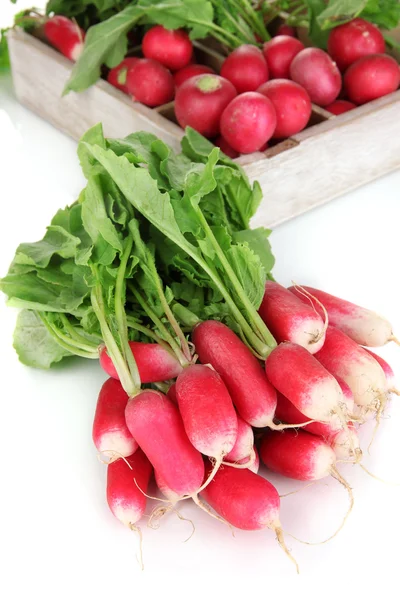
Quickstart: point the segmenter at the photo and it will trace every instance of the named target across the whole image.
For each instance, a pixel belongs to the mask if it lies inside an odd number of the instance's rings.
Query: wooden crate
[[[237,159],[251,180],[257,179],[262,186],[264,198],[254,219],[254,225],[274,226],[328,201],[399,167],[400,163],[400,90],[392,94],[336,117],[315,105],[309,126],[299,134],[272,147],[265,152],[242,156]],[[106,137],[122,137],[139,129],[154,133],[178,151],[183,131],[173,120],[173,103],[154,109],[132,102],[130,98],[102,79],[79,95],[73,92],[62,98],[62,91],[72,69],[71,62],[40,40],[17,28],[8,32],[8,38],[15,92],[19,101],[59,129],[77,140],[92,125],[102,121]],[[206,52],[208,60],[217,62],[221,59],[216,52],[207,50],[198,45],[198,53]]]

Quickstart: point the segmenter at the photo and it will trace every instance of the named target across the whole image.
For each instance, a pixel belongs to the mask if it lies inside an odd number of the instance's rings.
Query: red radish
[[[232,52],[224,61],[221,68],[221,76],[229,80],[235,87],[239,94],[250,91],[255,91],[260,85],[268,80],[269,73],[266,61],[261,50],[253,45],[247,44],[243,44]]]
[[[166,394],[169,399],[176,405],[178,405],[178,402],[176,394],[176,383],[173,383],[168,390],[167,394]]]
[[[178,408],[163,393],[153,390],[145,390],[128,402],[125,412],[126,423],[131,433],[169,489],[174,491],[180,497],[195,495],[202,485],[204,474],[204,466],[201,454],[193,447],[188,438]]]
[[[251,426],[238,415],[237,418],[238,429],[235,443],[232,449],[225,455],[224,460],[228,462],[237,462],[248,459],[252,453],[254,442],[254,434]]]
[[[238,157],[239,153],[231,147],[228,143],[222,136],[218,136],[214,141],[214,144],[219,147],[224,154],[233,159]]]
[[[163,65],[151,59],[139,59],[133,67],[128,71],[126,83],[128,91],[133,97],[133,99],[153,108],[169,102],[174,98],[175,89],[172,75]]]
[[[178,87],[184,83],[184,82],[192,77],[203,74],[216,73],[211,67],[205,65],[199,64],[190,64],[176,72],[173,76],[174,80],[175,86]]]
[[[126,85],[127,75],[128,71],[136,64],[139,59],[134,57],[128,57],[123,60],[119,65],[115,67],[110,70],[107,77],[107,81],[112,85],[127,94],[129,93]]]
[[[129,344],[135,359],[139,372],[140,378],[142,383],[150,383],[172,379],[178,376],[182,370],[182,366],[174,355],[161,345],[154,343],[137,342],[131,341]],[[115,379],[118,379],[118,374],[104,346],[100,352],[100,363],[103,369],[107,374]]]
[[[143,494],[147,492],[148,485],[152,472],[152,466],[142,451],[138,449],[133,456],[124,459],[120,459],[108,465],[107,470],[107,501],[110,509],[114,516],[118,519],[126,526],[135,530],[135,525],[142,517],[144,513],[146,505],[146,496]]]
[[[203,135],[211,138],[218,135],[220,131],[220,120],[222,113],[226,107],[236,95],[236,91],[231,82],[217,75],[209,74],[203,74],[189,79],[180,86],[177,91],[175,101],[175,114],[179,124],[183,128],[190,126]]]
[[[387,401],[385,393],[386,387],[385,374],[377,361],[355,342],[344,333],[335,327],[329,326],[326,335],[325,343],[321,350],[316,354],[316,358],[330,373],[343,379],[349,386],[353,392],[355,404],[363,408],[362,414],[369,417],[370,411],[381,411]]]
[[[390,341],[397,341],[393,334],[391,325],[387,320],[372,311],[312,287],[304,286],[302,288],[322,303],[328,313],[329,323],[335,327],[341,330],[356,342],[361,345],[375,347],[382,346]],[[299,291],[295,287],[291,287],[290,290],[295,294],[304,302],[309,303],[309,300]],[[314,309],[321,314],[322,312],[321,306],[314,302]]]
[[[383,36],[379,29],[371,23],[360,18],[356,18],[351,21],[335,28],[331,30],[328,41],[328,52],[337,64],[339,69],[343,72],[353,63],[360,58],[367,55],[385,53],[385,41]]]
[[[268,65],[269,73],[271,78],[289,79],[290,65],[297,54],[304,49],[304,44],[297,39],[287,35],[278,35],[271,40],[265,43],[263,47],[263,53]]]
[[[260,460],[259,455],[257,451],[256,446],[253,446],[253,452],[252,454],[254,458],[251,460],[250,465],[248,459],[241,459],[243,460],[237,462],[238,465],[241,465],[246,464],[248,469],[254,473],[257,474],[259,470],[260,464]]]
[[[221,133],[230,146],[240,153],[249,153],[257,151],[271,138],[274,133],[276,125],[276,111],[271,101],[263,95],[256,92],[247,92],[238,96],[231,101],[222,113],[220,125]]]
[[[155,480],[158,488],[163,495],[173,506],[181,500],[181,496],[170,489],[166,484],[162,477],[155,471],[154,476],[155,474]]]
[[[276,391],[268,381],[259,362],[247,347],[232,330],[222,323],[210,320],[202,322],[194,328],[192,338],[200,360],[204,364],[211,364],[221,376],[230,394],[234,404],[241,418],[254,427],[274,426],[273,421],[276,405]]]
[[[342,80],[340,72],[336,65],[328,54],[319,48],[308,48],[301,51],[294,59],[290,66],[290,78],[305,88],[313,102],[321,106],[325,106],[332,103],[338,96],[340,92],[342,84]]]
[[[279,26],[275,37],[280,35],[284,35],[292,37],[296,37],[296,32],[295,28],[284,23]]]
[[[400,67],[396,60],[390,56],[383,54],[376,54],[361,58],[351,65],[347,70],[344,76],[344,87],[347,95],[350,100],[358,105],[363,104],[391,93],[397,90],[400,84]]]
[[[354,103],[344,100],[335,100],[335,101],[325,107],[325,110],[335,115],[339,115],[349,111],[357,107]]]
[[[305,128],[310,118],[312,110],[311,101],[308,94],[304,88],[292,81],[280,79],[275,79],[262,85],[257,91],[267,97],[273,104],[276,110],[277,122],[273,138],[286,138],[296,134]]]
[[[99,393],[93,425],[92,432],[92,437],[96,447],[99,452],[109,452],[112,459],[114,454],[117,458],[120,456],[126,457],[132,455],[139,447],[126,425],[125,418],[125,409],[128,402],[128,397],[118,380],[110,378],[103,385]]]
[[[238,432],[238,423],[236,413],[229,393],[220,375],[213,369],[208,366],[198,364],[187,367],[178,377],[176,383],[176,393],[179,409],[188,438],[194,447],[204,455],[213,458],[220,464],[225,456],[234,447]]]
[[[274,486],[265,479],[247,469],[240,470],[225,465],[217,473],[214,478],[201,493],[208,504],[230,524],[242,530],[258,530],[269,528],[275,532],[280,545],[288,556],[297,564],[291,556],[285,545],[283,534],[279,518],[280,500],[279,495]]]
[[[185,67],[190,63],[193,53],[193,46],[187,33],[183,29],[171,30],[166,29],[161,25],[156,25],[149,30],[143,37],[142,46],[143,53],[146,58],[156,60],[164,66],[172,71],[176,71]]]
[[[331,373],[319,363],[317,359],[301,346],[287,342],[279,345],[271,352],[266,361],[266,371],[268,379],[275,388],[288,399],[305,415],[310,419],[330,423],[339,417],[339,422],[343,422],[345,415],[342,408],[343,402],[343,394],[338,383]]]
[[[396,388],[395,375],[392,369],[388,363],[380,356],[368,349],[366,347],[365,349],[378,363],[381,367],[385,375],[388,391],[396,394],[400,396],[400,392]]]
[[[323,320],[317,312],[313,308],[312,304],[306,305],[287,289],[276,282],[271,281],[267,281],[265,287],[265,291],[263,299],[259,309],[259,314],[270,330],[272,334],[278,342],[289,341],[304,347],[313,354],[319,350],[324,344],[326,326]]]
[[[56,15],[47,20],[44,25],[44,32],[47,39],[50,43],[53,46],[69,59],[73,61],[77,61],[83,50],[85,35],[85,33],[76,23],[64,16]]]

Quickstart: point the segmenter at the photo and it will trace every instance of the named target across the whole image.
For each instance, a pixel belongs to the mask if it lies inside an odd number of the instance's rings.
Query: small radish
[[[115,67],[110,70],[107,77],[107,81],[113,86],[127,94],[129,93],[126,85],[127,75],[128,71],[137,63],[139,59],[134,57],[128,57],[123,60],[119,65]]]
[[[346,333],[349,337],[359,344],[365,346],[377,347],[382,346],[390,341],[394,341],[398,343],[397,339],[393,336],[392,327],[388,321],[384,318],[370,310],[357,305],[312,287],[305,286],[301,288],[316,298],[323,305],[327,312],[330,324]],[[291,286],[290,290],[306,303],[310,302],[299,289]],[[319,304],[314,303],[315,310],[322,314],[322,309]]]
[[[184,83],[184,82],[192,77],[203,74],[213,74],[216,72],[210,67],[205,65],[199,64],[190,64],[173,74],[175,86],[178,87]]]
[[[285,79],[289,79],[290,65],[297,54],[304,49],[304,44],[297,39],[287,35],[278,35],[271,40],[265,43],[263,47],[263,53],[268,65],[269,73],[271,78]]]
[[[238,157],[239,153],[231,147],[225,139],[220,135],[214,141],[214,145],[218,146],[224,154],[233,159]]]
[[[236,95],[236,90],[231,82],[217,75],[209,74],[205,74],[190,78],[177,89],[175,103],[175,113],[178,123],[183,128],[189,126],[197,131],[206,137],[212,138],[218,135],[220,131],[220,119],[223,112],[226,107]]]
[[[325,110],[335,115],[339,115],[354,109],[358,107],[354,103],[344,100],[335,100],[335,101],[325,107]]]
[[[132,95],[134,100],[151,107],[159,106],[168,103],[174,98],[175,88],[173,78],[170,72],[161,64],[151,59],[139,59],[133,67],[128,71],[126,85],[128,92]]]
[[[235,87],[239,94],[250,91],[256,91],[260,85],[268,80],[269,73],[266,61],[261,50],[254,45],[244,44],[234,50],[224,61],[221,68],[221,76],[229,80]]]
[[[385,53],[385,41],[383,36],[379,29],[371,23],[360,18],[356,18],[351,21],[335,28],[331,30],[328,40],[328,52],[333,59],[337,64],[339,69],[343,72],[353,63],[360,58],[367,55]]]
[[[139,372],[140,378],[142,383],[151,383],[173,379],[182,371],[182,367],[179,362],[173,354],[161,345],[154,343],[137,342],[131,341],[129,344],[135,359]],[[118,379],[118,374],[109,356],[105,347],[100,350],[100,365],[107,374],[113,378]]]
[[[400,84],[400,67],[396,60],[390,56],[383,54],[376,54],[374,55],[366,56],[358,60],[349,67],[344,76],[344,89],[349,99],[357,105],[361,105],[396,91]]]
[[[317,360],[331,373],[343,379],[349,386],[353,392],[355,404],[363,408],[362,414],[369,416],[372,411],[381,412],[386,402],[386,396],[385,391],[387,387],[384,372],[376,360],[355,342],[339,329],[329,326],[327,330],[324,346],[316,355]]]
[[[274,426],[273,421],[276,405],[276,391],[268,381],[259,362],[247,347],[234,332],[221,322],[211,320],[202,322],[194,328],[192,338],[200,360],[204,364],[211,364],[215,370],[219,373],[227,387],[234,404],[241,418],[254,427]]]
[[[253,448],[253,454],[252,454],[254,458],[249,462],[249,460],[247,459],[243,459],[237,462],[235,466],[237,469],[237,465],[247,465],[246,468],[256,474],[258,473],[260,465],[260,458],[255,445]]]
[[[273,137],[276,138],[284,138],[291,137],[305,128],[311,116],[312,109],[310,97],[304,88],[292,81],[280,79],[275,79],[262,85],[257,91],[270,99],[276,109],[277,122]]]
[[[107,470],[107,501],[110,509],[114,516],[118,519],[126,526],[136,531],[135,524],[141,519],[144,513],[146,505],[146,496],[144,495],[147,491],[148,485],[152,472],[152,466],[142,451],[138,449],[133,456],[124,459],[120,459],[108,465]]]
[[[327,323],[327,319],[325,317],[326,325],[319,314],[316,312],[311,304],[307,305],[301,301],[290,291],[276,282],[271,281],[267,281],[265,287],[265,291],[263,299],[258,312],[278,342],[289,341],[304,347],[312,354],[316,353],[323,345]]]
[[[169,399],[176,405],[178,406],[178,402],[176,394],[176,383],[174,382],[169,388],[167,394],[166,394]]]
[[[64,16],[56,15],[47,20],[44,26],[44,32],[47,39],[50,43],[53,46],[65,56],[74,62],[77,61],[83,50],[85,36],[85,32],[74,22]]]
[[[388,391],[397,395],[400,395],[400,391],[396,389],[395,375],[392,369],[388,363],[380,356],[368,349],[366,347],[365,349],[378,363],[381,367],[385,375]]]
[[[142,43],[142,50],[145,57],[157,61],[170,70],[175,71],[182,69],[190,63],[193,53],[193,46],[187,33],[183,29],[170,30],[166,29],[161,25],[157,25],[153,27],[144,35]]]
[[[342,80],[340,72],[335,63],[327,53],[318,48],[306,48],[297,54],[290,66],[290,78],[305,88],[313,102],[321,106],[325,106],[332,103],[338,96],[340,92],[342,84]]]
[[[333,375],[319,363],[317,359],[301,346],[287,342],[279,345],[271,352],[266,361],[266,371],[268,379],[275,388],[295,405],[298,410],[310,419],[330,423],[334,420],[344,423],[346,415],[343,409],[343,394],[339,385]]]
[[[254,445],[254,434],[251,426],[238,415],[237,418],[238,429],[235,443],[232,449],[225,455],[224,460],[228,462],[238,462],[244,460],[248,460],[252,453]]]
[[[296,37],[296,32],[295,28],[284,23],[279,26],[275,37],[280,35],[284,35],[292,37]]]
[[[97,450],[102,453],[110,453],[111,458],[121,456],[126,457],[132,455],[139,447],[126,425],[125,418],[125,409],[128,402],[128,397],[118,380],[110,378],[103,385],[99,393],[93,425],[92,432],[92,437]]]
[[[201,493],[208,504],[231,525],[243,530],[259,530],[269,528],[275,532],[278,542],[285,552],[298,567],[285,545],[282,528],[279,518],[280,500],[278,492],[272,484],[262,477],[247,469],[240,470],[225,465],[217,473],[214,478]]]
[[[238,152],[245,153],[249,153],[257,151],[271,138],[274,133],[277,121],[275,108],[270,100],[261,94],[254,92],[246,92],[233,99],[224,110],[221,116],[220,128],[222,135],[229,145]]]
[[[130,431],[149,460],[168,488],[180,497],[189,496],[194,496],[201,487],[204,476],[204,466],[202,456],[191,444],[185,431],[182,419],[176,406],[163,393],[153,390],[146,390],[129,400],[125,412],[126,423]]]

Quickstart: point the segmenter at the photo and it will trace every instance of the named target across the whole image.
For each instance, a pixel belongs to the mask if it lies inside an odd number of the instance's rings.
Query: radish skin
[[[169,399],[177,406],[178,406],[178,402],[176,394],[176,383],[174,382],[170,387],[168,390],[167,394],[166,394]]]
[[[64,16],[56,15],[47,20],[44,26],[44,33],[48,41],[61,53],[72,61],[77,61],[83,50],[85,36],[85,32],[73,21]]]
[[[344,332],[353,340],[359,344],[364,346],[377,347],[382,346],[391,341],[396,341],[393,335],[391,324],[384,318],[370,310],[357,305],[312,287],[304,286],[303,288],[322,303],[328,313],[329,323]],[[290,291],[295,294],[304,302],[309,303],[310,301],[306,298],[295,288],[291,286]],[[314,303],[315,310],[321,314],[322,310],[320,306]]]
[[[317,352],[323,345],[325,337],[325,326],[324,321],[317,312],[313,309],[312,305],[303,303],[292,293],[284,287],[277,283],[272,281],[267,281],[265,287],[265,293],[259,311],[260,315],[277,341],[280,342],[289,341],[304,347],[313,354]]]
[[[378,363],[381,367],[385,375],[388,391],[396,394],[400,395],[399,391],[396,388],[395,375],[392,369],[388,363],[381,357],[370,350],[366,348],[365,349]]]
[[[125,457],[131,456],[138,449],[138,444],[132,436],[125,422],[125,409],[128,402],[128,396],[122,387],[119,381],[110,378],[103,385],[100,391],[96,408],[92,430],[92,435],[93,441],[98,451],[102,453],[111,453],[111,459],[122,456]]]
[[[110,509],[114,516],[118,519],[126,526],[132,529],[135,529],[134,525],[140,520],[144,513],[146,505],[146,497],[144,494],[147,490],[152,471],[152,466],[140,448],[134,455],[126,459],[120,459],[108,465],[107,470],[107,501]]]
[[[238,428],[236,440],[234,445],[230,452],[226,454],[224,460],[228,462],[239,462],[248,459],[252,452],[254,444],[254,435],[252,427],[238,415],[237,416]]]

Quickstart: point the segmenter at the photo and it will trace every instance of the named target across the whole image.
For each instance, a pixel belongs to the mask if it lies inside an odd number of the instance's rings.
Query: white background
[[[328,545],[306,547],[287,536],[287,541],[302,568],[300,577],[275,542],[273,532],[237,532],[234,539],[229,530],[187,503],[180,508],[183,514],[195,521],[196,533],[189,542],[183,543],[192,528],[172,515],[166,518],[156,532],[143,525],[145,570],[141,573],[136,560],[137,538],[114,519],[105,502],[105,467],[98,462],[91,440],[91,425],[99,387],[105,378],[97,363],[79,360],[43,373],[20,365],[11,345],[15,314],[0,297],[0,359],[1,379],[0,446],[2,461],[0,476],[0,525],[1,555],[0,597],[4,600],[38,598],[42,600],[132,598],[208,598],[291,597],[312,599],[344,597],[373,598],[386,585],[395,587],[388,597],[397,597],[400,529],[400,488],[376,482],[356,467],[345,465],[340,469],[355,490],[355,507],[344,530]],[[400,175],[399,171],[277,228],[271,237],[277,263],[273,274],[285,286],[293,280],[325,289],[385,314],[400,336],[399,203]],[[55,210],[74,201],[84,183],[77,160],[75,143],[19,105],[15,100],[9,76],[0,75],[0,186],[1,206],[0,229],[0,274],[4,276],[19,242],[40,239]],[[346,491],[330,479],[282,500],[281,519],[285,530],[304,540],[318,541],[332,534],[347,509]],[[394,398],[365,465],[385,479],[400,482],[400,435],[400,399]],[[400,348],[391,345],[380,350],[400,376]],[[304,484],[267,474],[281,493],[302,488]],[[0,27],[8,24],[15,7],[1,2]],[[363,431],[364,447],[368,442],[371,429]],[[30,5],[26,2],[18,2],[17,9]]]

